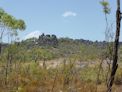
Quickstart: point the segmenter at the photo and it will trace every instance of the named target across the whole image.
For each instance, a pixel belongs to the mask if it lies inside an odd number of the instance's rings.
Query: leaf
[[[103,7],[103,12],[106,14],[110,14],[111,8],[110,10],[109,3],[106,1],[101,1],[100,3]]]

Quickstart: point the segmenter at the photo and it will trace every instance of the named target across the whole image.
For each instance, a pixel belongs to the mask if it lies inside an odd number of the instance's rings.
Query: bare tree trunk
[[[5,28],[2,28],[1,31],[2,31],[0,35],[0,55],[2,52],[2,41],[3,35]]]
[[[2,44],[0,40],[0,54],[1,56],[2,48]]]
[[[117,64],[118,58],[118,51],[119,43],[120,29],[120,23],[121,25],[120,21],[121,23],[121,18],[120,5],[120,0],[117,0],[117,5],[116,18],[116,33],[114,45],[113,56],[113,61],[111,73],[107,87],[107,92],[111,92],[112,91],[112,87],[114,80],[114,76],[115,78],[116,71],[118,67],[118,62]]]

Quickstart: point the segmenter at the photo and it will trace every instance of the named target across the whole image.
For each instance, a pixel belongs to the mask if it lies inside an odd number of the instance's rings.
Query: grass
[[[106,88],[105,81],[102,80],[104,80],[104,76],[101,77],[101,84],[96,84],[98,69],[98,67],[89,67],[87,66],[82,69],[78,69],[73,65],[75,64],[71,62],[63,67],[58,67],[54,69],[46,69],[42,67],[39,66],[39,63],[31,62],[30,63],[26,62],[27,63],[19,63],[17,69],[14,68],[16,67],[13,67],[12,72],[9,73],[7,80],[8,81],[7,85],[3,84],[5,83],[5,79],[1,77],[0,84],[0,92],[105,92]],[[117,76],[116,74],[115,84],[122,79],[122,74],[121,69],[118,69]],[[114,91],[117,87],[117,85],[114,85]]]

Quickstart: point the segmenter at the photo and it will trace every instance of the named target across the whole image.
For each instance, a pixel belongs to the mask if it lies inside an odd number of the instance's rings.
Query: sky
[[[23,19],[25,22],[27,27],[25,31],[19,32],[19,35],[20,39],[24,39],[33,34],[33,35],[37,35],[40,33],[50,34],[54,34],[58,36],[56,37],[67,37],[75,39],[85,39],[89,40],[96,41],[96,40],[101,41],[105,40],[105,17],[103,12],[102,11],[102,7],[99,2],[102,0],[0,0],[0,7],[2,8],[8,13],[12,15],[16,18],[19,19]],[[108,0],[110,3],[111,13],[108,17],[109,22],[115,24],[115,16],[116,4],[116,0]],[[120,40],[122,41],[122,36]]]

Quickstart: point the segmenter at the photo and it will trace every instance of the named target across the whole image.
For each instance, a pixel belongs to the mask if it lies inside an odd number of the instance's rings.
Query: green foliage
[[[103,1],[100,2],[100,3],[103,7],[103,12],[106,14],[110,14],[111,9],[109,7],[109,3],[108,2],[103,0]]]
[[[26,26],[24,21],[20,19],[20,20],[17,21],[15,25],[17,26],[14,28],[21,30],[25,30],[26,28]]]
[[[0,20],[1,24],[5,27],[10,31],[12,30],[12,31],[17,34],[16,31],[17,30],[25,30],[26,26],[24,21],[20,19],[21,20],[18,20],[14,17],[11,15],[7,13],[2,9],[0,9]],[[13,30],[14,30],[15,31],[13,31]]]
[[[31,55],[30,59],[32,56],[33,59],[37,58],[39,60],[50,60],[55,58],[55,55],[49,50],[42,48],[34,48],[29,51],[29,52]]]
[[[96,60],[100,59],[100,55],[104,49],[98,49],[100,48],[94,45],[88,45],[90,46],[83,44],[81,45],[80,46],[79,52],[75,53],[71,55],[70,54],[70,58],[73,58],[79,61],[98,61]]]

